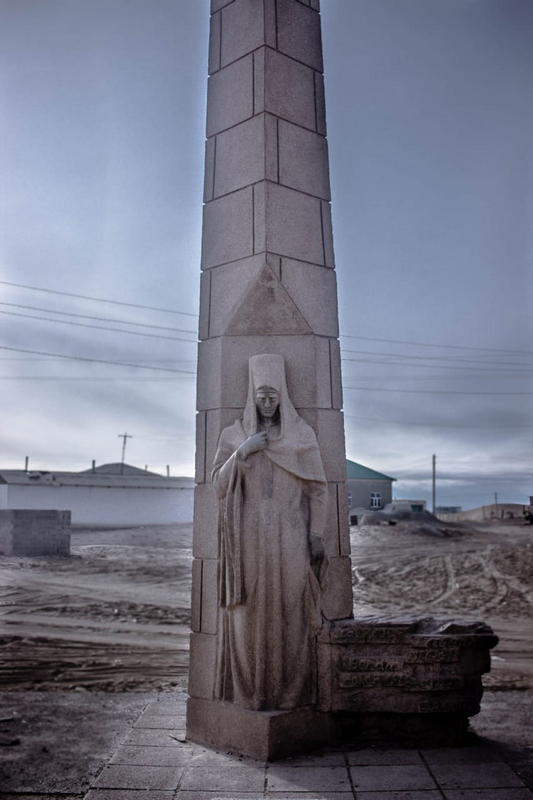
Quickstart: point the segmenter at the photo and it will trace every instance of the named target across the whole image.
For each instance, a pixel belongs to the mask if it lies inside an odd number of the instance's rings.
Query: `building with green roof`
[[[361,508],[369,510],[379,510],[392,501],[392,484],[396,479],[353,461],[346,459],[346,467],[348,502],[349,509]]]

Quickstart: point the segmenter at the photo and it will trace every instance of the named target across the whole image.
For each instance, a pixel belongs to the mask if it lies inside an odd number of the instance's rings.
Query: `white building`
[[[194,478],[184,477],[166,477],[124,464],[107,464],[82,472],[57,472],[10,470],[0,470],[0,509],[45,509],[70,510],[72,514],[72,524],[108,525],[124,525],[167,524],[192,522],[193,512]]]

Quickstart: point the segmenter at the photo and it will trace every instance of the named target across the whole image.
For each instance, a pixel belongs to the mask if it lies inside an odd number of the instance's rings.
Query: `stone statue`
[[[314,703],[316,691],[315,640],[321,624],[320,605],[320,581],[326,568],[323,538],[327,508],[327,485],[316,435],[310,426],[298,415],[288,395],[283,357],[274,353],[250,357],[248,396],[243,418],[222,431],[211,476],[219,499],[219,522],[221,566],[219,586],[219,641],[217,659],[215,698],[252,710],[288,710]]]

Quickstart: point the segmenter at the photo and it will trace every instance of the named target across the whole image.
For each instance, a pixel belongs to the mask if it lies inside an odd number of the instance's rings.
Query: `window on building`
[[[353,493],[352,491],[348,491],[347,493],[348,505],[349,508],[352,508],[353,502]]]
[[[381,493],[377,492],[371,492],[371,504],[370,502],[371,508],[381,508]]]

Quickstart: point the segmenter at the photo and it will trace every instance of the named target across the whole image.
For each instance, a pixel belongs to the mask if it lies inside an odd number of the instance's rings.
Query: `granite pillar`
[[[193,700],[212,700],[217,633],[217,572],[218,568],[217,505],[210,474],[220,432],[241,416],[246,402],[249,357],[272,352],[284,356],[290,397],[300,416],[314,429],[318,439],[328,483],[329,503],[325,545],[329,559],[329,577],[323,588],[322,611],[328,620],[352,617],[351,565],[345,483],[345,455],[335,266],[332,237],[319,0],[212,0],[209,63],[197,404],[196,492],[194,525],[193,608],[189,694]]]

